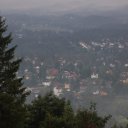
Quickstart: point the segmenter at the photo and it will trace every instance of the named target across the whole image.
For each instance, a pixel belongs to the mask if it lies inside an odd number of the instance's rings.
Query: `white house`
[[[98,90],[96,91],[95,92],[94,90],[93,95],[97,95],[101,92]]]
[[[99,78],[98,74],[94,74],[94,72],[91,76],[92,79],[98,79]]]
[[[42,85],[46,86],[50,86],[51,84],[51,82],[42,82]]]
[[[61,93],[62,95],[62,88],[54,87],[53,90],[54,95],[59,96]]]
[[[68,91],[70,91],[70,84],[67,84],[67,82],[64,86],[64,88]]]

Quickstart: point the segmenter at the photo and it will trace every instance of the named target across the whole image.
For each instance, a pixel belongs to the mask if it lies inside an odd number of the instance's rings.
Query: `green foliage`
[[[90,66],[84,64],[80,64],[78,67],[80,76],[82,78],[86,78],[90,77],[91,73],[91,71]]]
[[[125,126],[119,126],[115,124],[110,128],[128,128],[128,124]]]
[[[111,117],[110,115],[108,116],[102,117],[97,114],[95,104],[91,104],[90,108],[89,109],[79,110],[75,115],[69,101],[65,101],[64,99],[60,99],[52,94],[53,93],[50,93],[43,97],[39,97],[33,101],[31,105],[28,106],[29,115],[28,126],[27,128],[66,128],[104,128],[105,126],[105,125],[110,118]]]
[[[42,123],[40,128],[52,128],[50,127],[55,128],[60,128],[64,126],[64,121],[62,117],[60,117],[54,116],[49,113],[46,113],[45,119]]]
[[[28,126],[30,128],[50,128],[52,125],[52,128],[59,128],[63,127],[67,128],[72,126],[73,122],[72,119],[73,121],[74,114],[72,108],[70,104],[70,102],[66,102],[65,99],[60,99],[55,96],[51,93],[49,93],[43,97],[39,97],[33,101],[31,105],[28,106],[28,109],[30,116],[29,115]]]
[[[63,117],[65,124],[65,128],[74,128],[75,122],[74,123],[75,118],[73,110],[71,105],[69,101],[67,101],[65,105],[65,107]]]
[[[24,127],[25,115],[26,109],[24,105],[25,100],[28,93],[26,93],[22,83],[22,78],[17,78],[17,76],[16,74],[19,68],[19,67],[21,60],[22,59],[15,59],[14,53],[16,48],[16,46],[10,47],[11,41],[12,41],[11,34],[6,35],[7,26],[5,25],[5,21],[1,16],[0,18],[0,128],[22,128]]]
[[[111,117],[110,115],[108,116],[102,117],[98,116],[95,106],[95,104],[91,104],[90,108],[88,109],[83,110],[79,110],[76,115],[76,127],[79,128],[104,128],[105,126],[105,125],[110,118]]]

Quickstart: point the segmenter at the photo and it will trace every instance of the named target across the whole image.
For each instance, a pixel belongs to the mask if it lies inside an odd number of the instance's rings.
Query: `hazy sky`
[[[67,10],[81,8],[88,8],[105,9],[112,9],[119,8],[125,6],[127,6],[128,4],[128,0],[0,0],[0,9],[20,9],[18,10],[27,9],[40,8],[45,9],[62,10]]]

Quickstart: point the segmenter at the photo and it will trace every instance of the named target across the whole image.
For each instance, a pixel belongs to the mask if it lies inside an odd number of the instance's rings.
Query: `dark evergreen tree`
[[[24,86],[23,88],[22,78],[18,78],[17,76],[17,72],[19,68],[20,62],[21,64],[21,59],[16,59],[15,55],[14,54],[16,47],[17,46],[13,46],[11,47],[12,38],[11,34],[7,34],[7,27],[5,23],[5,19],[2,17],[0,17],[0,128],[23,128],[24,126],[26,109],[24,104],[26,97],[28,94],[25,90]]]

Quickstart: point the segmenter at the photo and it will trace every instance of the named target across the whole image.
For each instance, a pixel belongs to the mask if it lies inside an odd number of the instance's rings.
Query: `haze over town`
[[[83,9],[85,10],[89,10],[89,12],[96,11],[106,11],[119,9],[123,8],[127,8],[128,4],[128,1],[126,0],[21,0],[23,1],[17,0],[1,0],[0,2],[0,6],[1,10],[18,10],[22,11],[31,10],[39,10],[47,13],[51,12],[68,11],[74,11],[79,10],[79,11]]]

